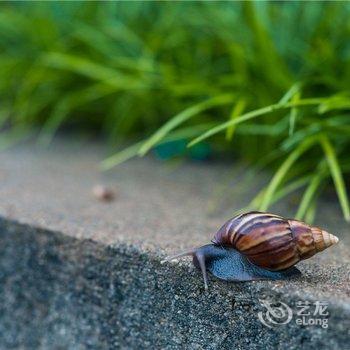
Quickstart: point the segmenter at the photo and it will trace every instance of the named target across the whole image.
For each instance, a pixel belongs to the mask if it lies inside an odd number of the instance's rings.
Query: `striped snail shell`
[[[248,258],[254,264],[273,271],[277,271],[286,269],[294,265],[300,261],[311,257],[338,242],[338,238],[326,231],[297,220],[284,218],[280,216],[268,213],[256,212],[250,212],[236,216],[224,224],[215,235],[213,242],[214,244],[233,247]]]
[[[259,212],[248,212],[236,216],[225,223],[214,236],[213,243],[189,250],[167,258],[163,261],[171,260],[188,255],[193,256],[193,264],[202,271],[205,288],[208,289],[207,270],[220,279],[231,281],[245,281],[263,279],[283,279],[298,275],[300,275],[300,271],[293,266],[300,261],[306,259],[338,242],[338,238],[324,230],[294,219],[287,219],[274,214]]]

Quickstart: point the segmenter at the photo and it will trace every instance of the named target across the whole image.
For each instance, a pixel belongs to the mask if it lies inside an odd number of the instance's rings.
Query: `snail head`
[[[187,250],[172,256],[170,256],[161,261],[161,263],[177,259],[182,257],[189,256],[193,256],[193,263],[197,268],[201,270],[203,278],[205,290],[209,289],[208,288],[208,284],[207,269],[206,264],[209,260],[216,259],[225,254],[223,247],[218,245],[212,241],[213,244],[210,244]]]

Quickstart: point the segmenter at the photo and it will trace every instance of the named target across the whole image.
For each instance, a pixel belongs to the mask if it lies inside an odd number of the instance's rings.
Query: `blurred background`
[[[247,165],[252,182],[257,171],[267,171],[271,179],[251,203],[250,208],[267,210],[271,204],[296,191],[297,195],[296,218],[312,221],[317,208],[317,198],[327,190],[337,197],[345,219],[350,219],[347,191],[350,169],[350,88],[350,3],[346,2],[9,2],[3,2],[0,13],[0,118],[1,132],[0,147],[4,149],[22,140],[34,137],[39,146],[46,147],[57,134],[71,134],[90,139],[97,139],[109,146],[111,156],[100,161],[104,171],[132,157],[150,152],[162,159],[191,159],[195,161],[226,161],[229,168],[237,159]]]

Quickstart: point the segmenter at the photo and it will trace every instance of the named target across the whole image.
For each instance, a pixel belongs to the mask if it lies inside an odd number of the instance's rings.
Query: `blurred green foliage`
[[[199,149],[200,158],[212,149],[213,156],[238,157],[252,163],[256,169],[269,168],[275,170],[272,180],[252,202],[251,207],[266,210],[273,203],[293,191],[305,188],[296,217],[312,220],[315,211],[316,200],[327,182],[333,181],[345,218],[350,219],[349,206],[344,179],[350,172],[350,20],[350,3],[345,2],[61,2],[10,2],[0,4],[0,95],[1,99],[0,118],[3,143],[10,142],[36,130],[39,144],[48,144],[59,129],[70,129],[102,136],[117,150],[119,146],[134,140],[139,141],[102,162],[102,167],[107,169],[138,154],[142,155],[164,143],[168,146],[157,149],[162,155],[173,144],[183,151],[183,141],[192,145],[204,140],[206,146]]]

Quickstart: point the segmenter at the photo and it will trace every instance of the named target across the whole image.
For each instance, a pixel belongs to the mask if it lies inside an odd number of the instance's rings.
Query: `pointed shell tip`
[[[337,244],[339,242],[339,238],[337,236],[333,235],[331,235],[331,237],[333,244]]]
[[[333,245],[338,243],[339,242],[339,238],[336,236],[332,234],[328,233],[329,237],[330,246],[331,245]]]
[[[339,242],[339,238],[336,236],[324,230],[321,230],[324,244],[324,248],[319,250],[321,251],[329,247],[338,243]]]

